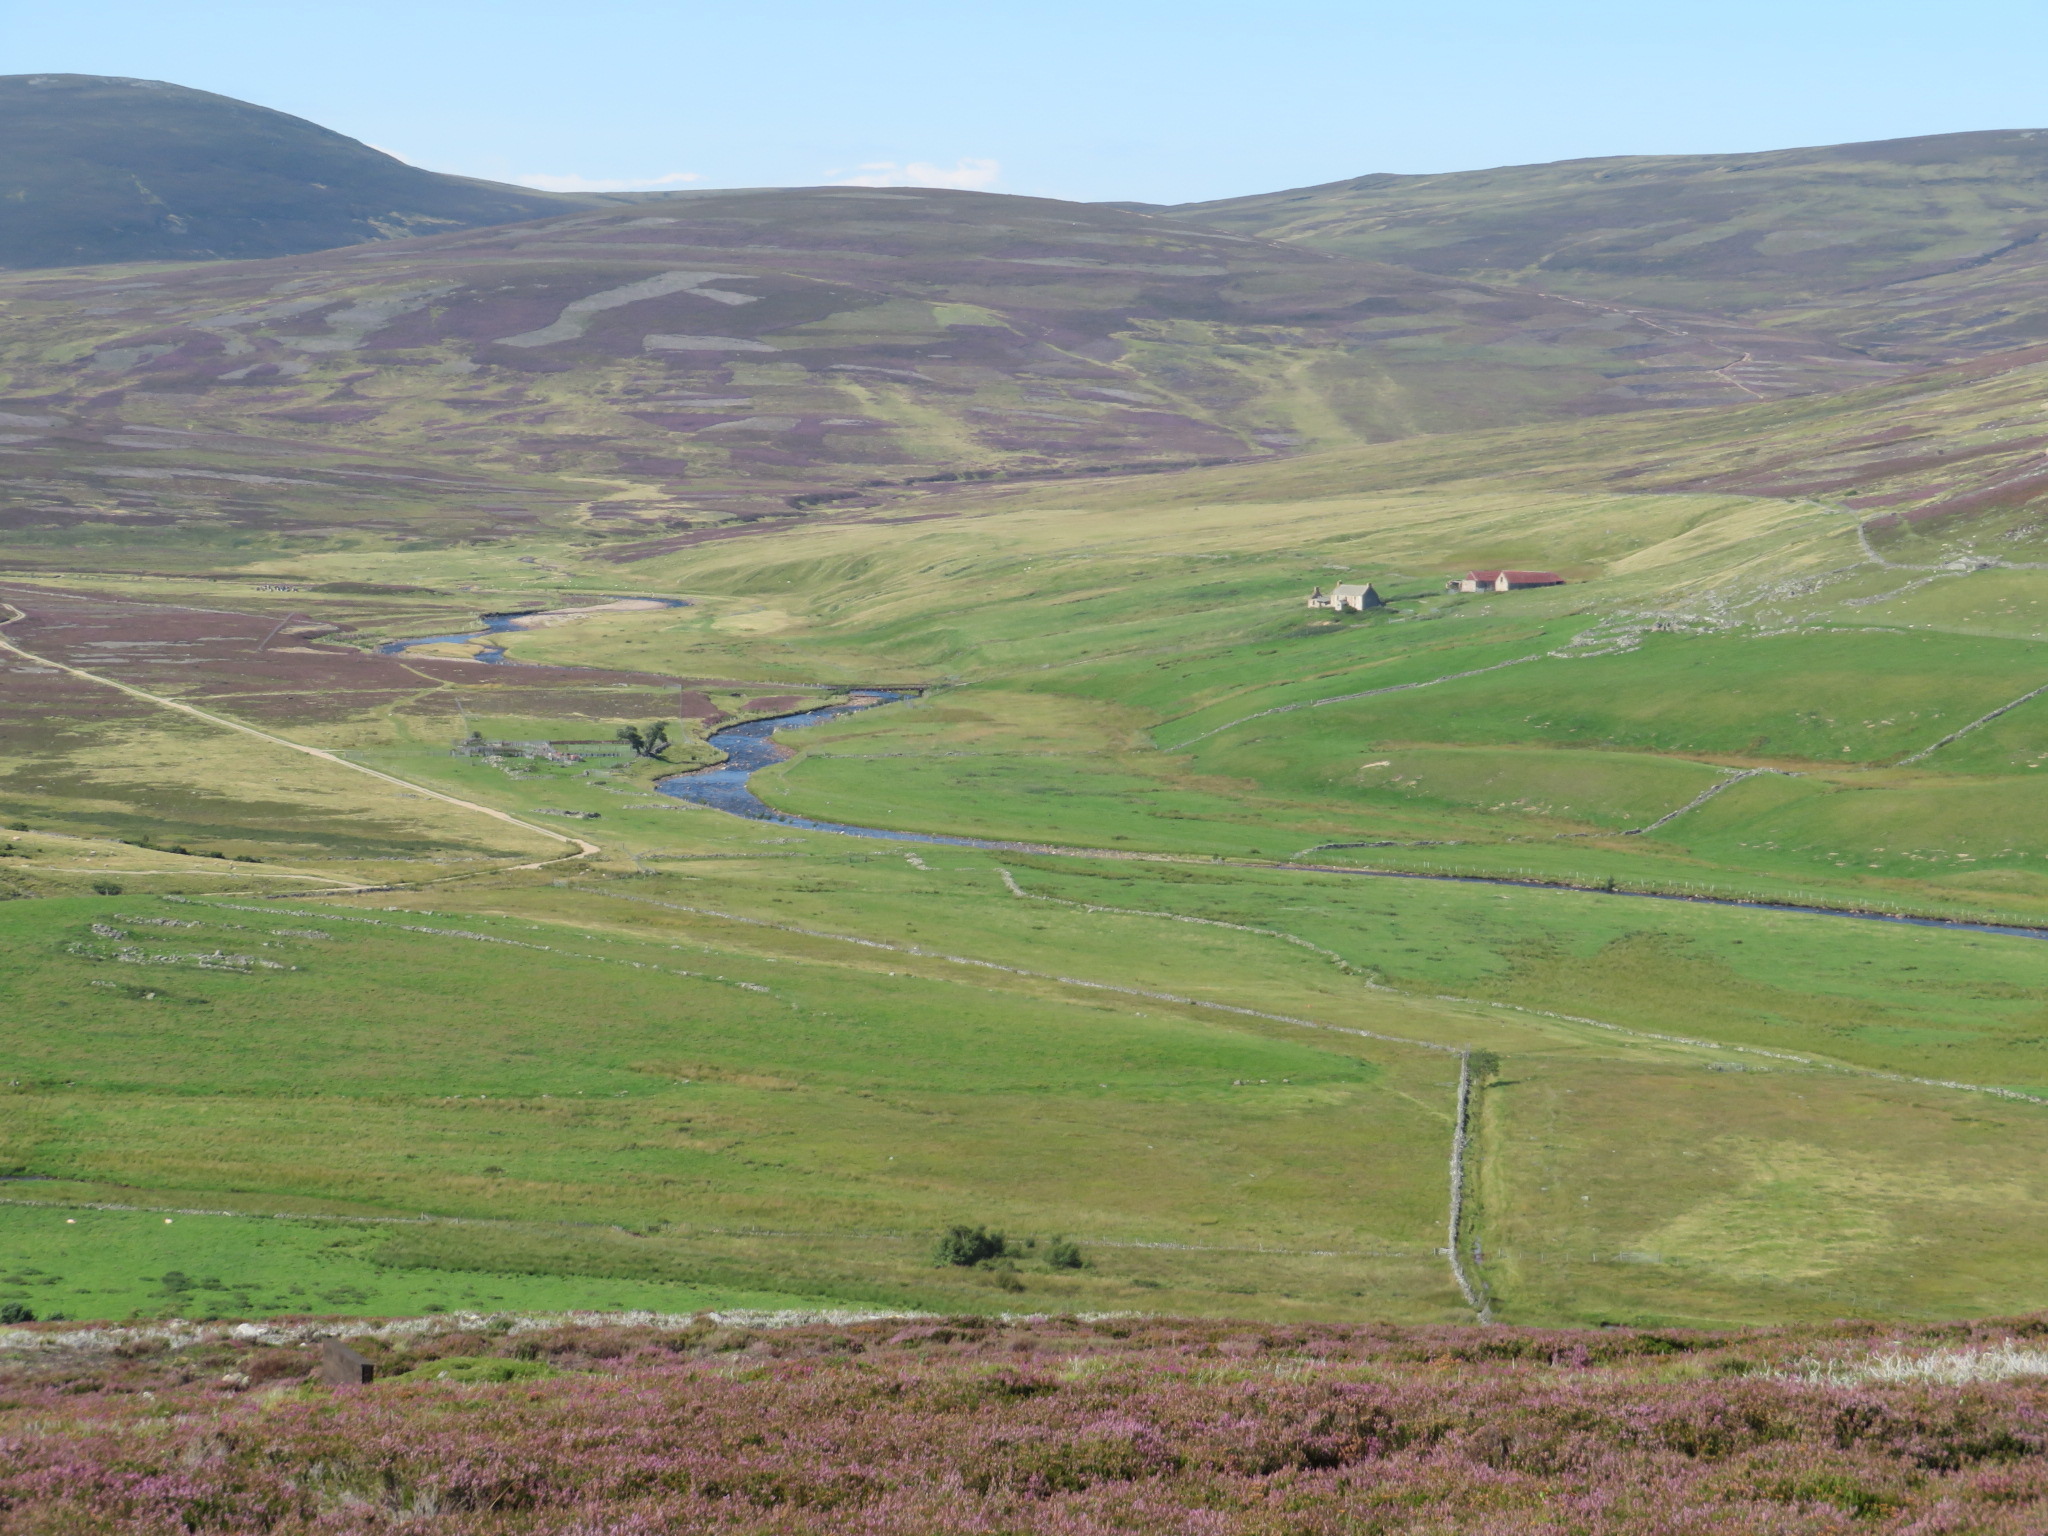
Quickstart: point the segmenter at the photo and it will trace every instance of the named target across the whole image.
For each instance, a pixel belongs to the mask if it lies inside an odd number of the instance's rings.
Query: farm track
[[[33,653],[0,632],[0,648],[36,665],[52,668],[143,701],[359,773],[397,787],[576,847],[579,852],[567,858],[589,858],[603,850],[595,843],[522,820],[516,815],[471,801],[354,762],[338,754],[310,746],[184,702],[148,692],[127,683]],[[10,610],[12,617],[0,620],[0,629],[26,618],[26,613],[10,604],[0,604]],[[564,860],[556,859],[513,865],[512,870],[540,869]],[[389,886],[341,886],[336,891],[384,889]]]

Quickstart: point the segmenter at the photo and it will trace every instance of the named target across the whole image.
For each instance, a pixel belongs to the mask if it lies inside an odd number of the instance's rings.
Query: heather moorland
[[[634,1319],[488,1317],[357,1331],[299,1324],[166,1334],[124,1330],[17,1335],[0,1421],[0,1500],[19,1530],[134,1533],[366,1530],[689,1532],[1343,1533],[1433,1530],[1643,1536],[1701,1533],[1966,1532],[1997,1536],[2038,1530],[2044,1426],[2038,1325],[2007,1322],[1902,1331],[1843,1325],[1742,1334],[1200,1324],[1156,1318],[785,1319],[641,1316]],[[318,1338],[339,1332],[371,1360],[380,1380],[352,1387],[311,1383]]]

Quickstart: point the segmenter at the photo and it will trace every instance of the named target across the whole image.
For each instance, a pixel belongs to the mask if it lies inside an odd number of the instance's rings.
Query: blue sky
[[[1606,154],[1738,151],[1984,128],[2048,126],[2048,7],[2039,0],[1717,0],[1416,3],[1208,0],[1017,0],[995,5],[903,0],[579,0],[111,0],[31,7],[13,0],[0,33],[0,73],[79,72],[167,79],[299,114],[436,169],[547,186],[749,186],[855,181],[954,185],[1083,199],[1193,200],[1310,184],[1373,171],[1438,171]]]

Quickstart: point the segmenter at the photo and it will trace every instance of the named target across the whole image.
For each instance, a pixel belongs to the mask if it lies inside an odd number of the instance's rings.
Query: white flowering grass
[[[2023,1347],[2010,1343],[1909,1354],[1896,1351],[1848,1360],[1804,1360],[1788,1375],[1793,1379],[1829,1385],[1854,1386],[1891,1383],[1933,1383],[1951,1385],[2012,1380],[2025,1377],[2048,1376],[2048,1350]]]

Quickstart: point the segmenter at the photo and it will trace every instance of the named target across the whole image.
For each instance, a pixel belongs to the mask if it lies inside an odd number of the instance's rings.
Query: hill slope
[[[1438,175],[1370,175],[1324,185],[1174,208],[1163,215],[1345,255],[1613,300],[1784,316],[1901,357],[1977,351],[2048,337],[2048,306],[2039,301],[2039,237],[2048,227],[2048,132],[2013,129],[1748,154],[1611,157]]]
[[[535,218],[582,201],[417,169],[344,135],[277,111],[165,82],[100,76],[43,74],[0,78],[0,266],[22,268],[148,260],[266,257]]]
[[[692,194],[512,226],[244,264],[0,278],[10,318],[0,349],[12,386],[0,405],[25,432],[4,463],[43,484],[98,466],[219,471],[226,466],[146,453],[136,427],[264,439],[270,464],[312,448],[409,456],[454,468],[587,477],[609,481],[605,522],[683,528],[823,497],[844,506],[932,477],[1042,476],[1176,465],[1571,416],[1730,403],[1838,388],[1896,371],[1832,345],[1724,321],[1641,315],[1217,233],[1118,209],[945,190],[820,188]]]

